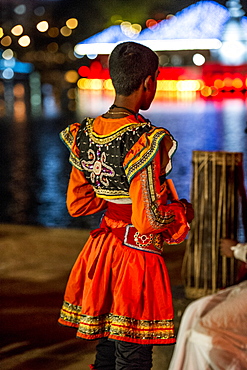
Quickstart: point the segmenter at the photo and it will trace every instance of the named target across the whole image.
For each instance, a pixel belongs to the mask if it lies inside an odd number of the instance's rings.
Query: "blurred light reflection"
[[[0,137],[1,148],[7,147],[2,155],[8,160],[1,162],[3,172],[9,174],[4,177],[4,192],[0,197],[0,201],[8,193],[7,200],[1,201],[4,217],[0,221],[8,222],[40,224],[46,226],[66,227],[74,222],[68,214],[65,205],[66,191],[70,169],[67,150],[60,141],[58,135],[61,130],[69,124],[76,121],[80,122],[85,116],[94,117],[107,111],[114,98],[110,79],[102,80],[95,78],[91,90],[77,90],[74,78],[65,81],[59,71],[52,76],[52,83],[41,84],[39,73],[32,72],[29,79],[31,107],[31,119],[28,110],[28,86],[27,81],[15,83],[12,79],[0,83],[0,117],[12,117],[5,121],[9,131]],[[232,85],[241,89],[241,83],[245,85],[245,80],[241,79],[238,74],[231,75],[223,74],[221,79],[217,74],[212,82],[216,85],[205,86],[198,80],[174,80],[166,81],[170,91],[159,89],[155,99],[148,112],[140,112],[158,126],[167,128],[178,142],[178,150],[173,159],[174,168],[170,175],[174,181],[180,197],[184,197],[189,199],[192,173],[192,150],[215,151],[235,151],[244,153],[244,168],[247,169],[246,104],[246,97],[242,93],[242,99],[235,98],[218,100],[198,99],[197,90],[201,89],[201,94],[212,96],[213,92],[222,87],[232,89]],[[94,63],[94,73],[102,73],[102,69],[99,63]],[[78,80],[87,83],[93,83],[90,79],[82,77]],[[64,106],[71,111],[68,118],[63,112]],[[81,75],[89,73],[88,69],[78,69]],[[247,173],[245,173],[245,181],[247,187]],[[58,90],[63,85],[63,92]],[[163,84],[164,80],[157,83]],[[43,107],[41,95],[43,95]]]

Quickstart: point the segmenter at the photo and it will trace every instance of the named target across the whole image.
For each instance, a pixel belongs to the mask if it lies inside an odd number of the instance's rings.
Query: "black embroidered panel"
[[[109,135],[98,135],[93,132],[93,119],[85,119],[82,123],[77,136],[77,145],[80,151],[80,165],[88,181],[93,187],[98,196],[105,198],[125,198],[129,197],[129,184],[123,166],[123,162],[126,155],[134,144],[138,141],[142,134],[148,132],[153,128],[149,122],[128,124],[115,131]]]

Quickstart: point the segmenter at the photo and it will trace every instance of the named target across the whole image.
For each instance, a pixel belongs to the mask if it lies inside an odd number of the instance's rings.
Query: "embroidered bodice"
[[[125,156],[142,135],[150,131],[151,127],[151,123],[134,123],[130,125],[126,125],[108,135],[97,135],[93,130],[93,119],[87,119],[82,124],[78,132],[77,139],[77,143],[80,153],[80,164],[81,168],[84,173],[87,180],[93,187],[97,195],[106,198],[112,197],[123,198],[129,197],[129,184],[123,165]]]
[[[92,186],[97,196],[106,199],[110,199],[129,198],[129,189],[130,183],[136,173],[149,164],[157,153],[161,142],[165,135],[170,134],[164,129],[155,127],[148,121],[143,122],[131,121],[117,128],[113,131],[104,135],[97,134],[93,129],[94,119],[86,117],[83,121],[75,136],[70,131],[70,126],[65,129],[61,134],[62,139],[70,149],[70,162],[78,169],[83,172],[87,180]]]

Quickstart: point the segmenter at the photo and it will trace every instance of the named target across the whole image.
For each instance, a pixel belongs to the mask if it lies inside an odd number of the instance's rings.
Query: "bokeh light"
[[[78,25],[78,20],[75,18],[71,18],[66,21],[66,26],[70,29],[75,29]]]
[[[123,21],[121,16],[117,14],[116,14],[112,16],[111,17],[111,23],[114,24],[119,24]]]
[[[82,77],[88,77],[90,72],[90,71],[89,67],[85,66],[81,66],[78,70],[79,75]]]
[[[19,46],[25,47],[29,46],[31,42],[31,40],[29,36],[27,35],[25,35],[21,37],[18,41],[18,43],[21,45]]]
[[[26,10],[26,5],[22,4],[19,5],[14,8],[14,12],[19,15],[21,15],[25,14]]]
[[[92,60],[97,58],[98,54],[87,54],[88,59],[91,59]]]
[[[123,21],[120,26],[122,31],[126,36],[130,38],[134,38],[138,37],[139,33],[140,33],[142,28],[141,25],[137,24],[131,24],[131,23],[127,21]]]
[[[194,64],[197,66],[200,66],[204,64],[206,60],[204,56],[201,54],[198,53],[194,54],[192,59]]]
[[[71,35],[72,34],[72,30],[66,26],[64,26],[60,29],[60,33],[65,37],[67,37]]]
[[[232,86],[237,89],[241,89],[243,87],[243,83],[241,79],[239,78],[234,78],[232,82]]]
[[[7,68],[3,70],[2,75],[3,78],[9,80],[13,78],[14,76],[14,72],[12,68]]]
[[[46,21],[43,21],[39,22],[36,26],[36,28],[41,32],[46,32],[48,30],[49,26],[48,22]]]
[[[76,73],[78,72],[74,70],[70,70],[66,72],[64,77],[67,82],[72,83],[76,83],[79,77],[78,73]]]
[[[150,29],[154,30],[158,24],[158,22],[154,19],[148,19],[146,22],[146,27]]]
[[[4,31],[2,27],[0,27],[0,38],[2,38],[4,34]]]
[[[12,42],[12,40],[10,36],[6,36],[1,39],[1,44],[6,47],[10,46]]]
[[[13,95],[16,97],[14,98],[20,99],[24,99],[25,91],[24,85],[20,83],[19,83],[15,85],[13,89]]]
[[[11,33],[15,36],[20,36],[23,32],[23,26],[21,25],[17,25],[15,26],[11,29]]]
[[[5,49],[7,50],[3,51],[2,56],[3,59],[8,60],[12,59],[14,55],[14,54],[12,50],[13,49]]]

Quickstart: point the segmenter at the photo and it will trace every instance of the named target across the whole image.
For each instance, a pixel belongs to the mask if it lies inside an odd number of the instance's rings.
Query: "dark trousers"
[[[132,343],[120,341],[112,341],[105,338],[101,338],[96,348],[96,358],[94,366],[96,370],[139,370],[150,370],[152,367],[152,353],[153,345],[143,345]]]

